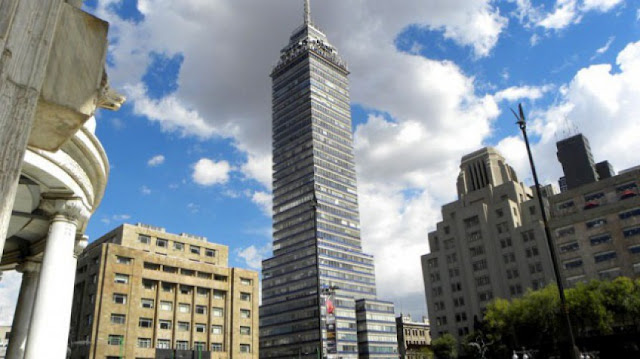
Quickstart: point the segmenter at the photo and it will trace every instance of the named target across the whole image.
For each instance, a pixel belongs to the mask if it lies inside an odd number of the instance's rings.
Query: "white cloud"
[[[591,58],[590,60],[593,60],[600,55],[601,55],[607,52],[609,49],[615,38],[614,36],[611,36],[603,46],[597,49],[595,53]]]
[[[273,197],[271,193],[264,192],[260,191],[257,191],[252,194],[251,198],[252,202],[256,204],[262,211],[266,215],[270,217],[272,216],[272,209]]]
[[[166,158],[162,155],[157,155],[151,158],[147,161],[147,165],[150,167],[155,167],[160,165],[164,163],[165,159]]]
[[[583,4],[582,8],[584,11],[595,10],[603,12],[607,12],[618,5],[623,3],[625,0],[583,0]]]
[[[244,260],[249,268],[256,270],[260,270],[262,266],[262,260],[266,257],[271,256],[271,244],[266,244],[265,246],[259,247],[252,245],[246,248],[241,248],[236,251],[237,255]]]
[[[143,185],[140,190],[143,195],[150,195],[152,192],[150,188],[145,185]]]
[[[249,155],[246,163],[242,165],[241,172],[248,178],[252,178],[256,180],[260,183],[267,189],[271,190],[272,184],[272,157],[270,153],[269,154],[259,155],[260,156],[253,155]]]
[[[102,217],[100,221],[105,224],[111,224],[112,221],[119,222],[128,221],[131,217],[131,216],[127,214],[117,214],[115,215]],[[150,189],[149,191],[148,195],[150,193]]]
[[[194,203],[188,203],[187,205],[187,209],[192,213],[198,213],[200,208],[200,206]]]
[[[557,0],[555,7],[553,12],[545,15],[542,19],[538,21],[537,25],[549,29],[553,29],[555,30],[562,29],[573,23],[580,22],[579,13],[577,7],[577,0]]]
[[[225,160],[217,162],[207,158],[201,158],[193,167],[192,179],[196,183],[203,186],[211,186],[217,184],[223,184],[227,182],[229,178],[229,173],[231,169],[230,164]]]
[[[579,23],[585,13],[592,11],[607,12],[624,2],[624,0],[556,0],[553,7],[550,11],[546,11],[542,5],[535,7],[530,0],[508,0],[516,4],[515,16],[527,27],[541,27],[548,30],[561,30],[571,25]],[[535,45],[539,39],[538,35],[533,34],[537,37],[530,42]]]
[[[20,288],[22,279],[22,274],[16,271],[4,271],[2,274],[2,278],[0,281],[0,325],[6,326],[7,325],[11,326],[16,306]]]
[[[553,86],[549,85],[545,85],[543,86],[515,86],[507,88],[498,92],[494,96],[496,101],[499,102],[505,100],[511,102],[513,102],[521,99],[536,100],[542,97],[546,93],[553,89]]]

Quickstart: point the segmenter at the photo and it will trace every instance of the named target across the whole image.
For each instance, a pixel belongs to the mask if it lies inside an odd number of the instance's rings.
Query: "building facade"
[[[431,343],[430,322],[425,316],[421,322],[412,320],[411,315],[401,315],[396,318],[396,327],[397,337],[400,359],[429,359],[429,355],[428,355]]]
[[[549,222],[552,234],[559,258],[563,278],[568,286],[594,279],[607,280],[620,276],[640,277],[640,168],[571,189],[551,197],[549,202],[552,215]]]
[[[359,350],[356,310],[356,299],[376,299],[373,257],[363,252],[361,244],[349,94],[346,64],[324,34],[312,23],[307,0],[303,25],[294,31],[287,46],[282,50],[280,60],[272,71],[273,153],[273,257],[263,261],[262,303],[260,321],[260,354],[262,358],[285,358],[322,356],[332,358],[357,358]],[[390,357],[395,357],[396,345],[389,345],[384,349]]]
[[[480,320],[487,305],[493,298],[513,298],[521,296],[529,288],[538,289],[555,280],[544,234],[544,227],[540,217],[540,208],[530,188],[519,182],[514,171],[497,151],[491,148],[484,148],[462,157],[457,186],[459,199],[442,207],[442,220],[428,236],[431,253],[422,256],[422,268],[432,336],[438,337],[445,333],[449,333],[460,338],[474,330],[474,320]]]
[[[228,247],[208,242],[206,238],[187,234],[169,234],[162,228],[139,224],[133,225],[124,224],[101,237],[86,248],[79,260],[74,295],[70,337],[71,359],[154,358],[160,359],[187,358],[254,359],[258,357],[258,274],[252,271],[228,267]]]

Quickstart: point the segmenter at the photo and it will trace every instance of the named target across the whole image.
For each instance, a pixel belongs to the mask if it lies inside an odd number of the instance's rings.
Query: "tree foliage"
[[[432,350],[435,355],[437,359],[453,359],[457,358],[457,347],[458,345],[456,339],[452,335],[447,333],[434,340],[431,342]]]

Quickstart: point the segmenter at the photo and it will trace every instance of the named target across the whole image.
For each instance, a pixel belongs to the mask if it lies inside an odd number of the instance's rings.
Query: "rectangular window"
[[[198,296],[204,296],[204,297],[208,296],[209,292],[209,289],[207,288],[203,288],[199,287],[198,286],[197,291]]]
[[[172,321],[170,320],[159,320],[159,329],[168,330],[172,328]]]
[[[640,226],[636,227],[635,227],[623,229],[623,234],[625,238],[636,236],[640,235]]]
[[[190,323],[188,322],[178,322],[177,325],[177,329],[180,331],[189,331],[190,325]]]
[[[202,305],[196,305],[195,309],[195,313],[198,314],[206,314],[206,306]]]
[[[539,254],[539,252],[537,246],[533,246],[529,248],[526,248],[526,257],[529,258],[540,255]]]
[[[183,341],[180,340],[176,341],[176,349],[179,350],[188,350],[189,348],[188,341]]]
[[[173,242],[173,249],[179,251],[184,251],[184,243],[178,242]]]
[[[240,295],[240,300],[246,301],[250,301],[251,299],[251,294],[249,293],[241,292]]]
[[[586,222],[586,225],[587,229],[591,229],[600,227],[606,224],[607,222],[608,221],[604,218],[599,218],[597,219],[596,219]]]
[[[636,208],[634,209],[620,213],[619,214],[619,218],[623,220],[626,219],[638,216],[640,216],[640,208]]]
[[[212,316],[215,317],[222,317],[223,315],[223,308],[213,307],[212,310]]]
[[[529,230],[521,233],[522,239],[524,243],[535,240],[534,230]]]
[[[482,239],[482,233],[479,231],[475,231],[468,234],[468,242],[472,242],[477,241]]]
[[[640,245],[636,245],[628,247],[629,252],[633,254],[640,254]]]
[[[190,247],[190,251],[193,255],[194,254],[200,255],[200,247],[191,245]]]
[[[197,277],[205,279],[210,279],[212,278],[212,274],[210,273],[198,271],[197,273]]]
[[[240,313],[241,318],[250,318],[250,310],[246,309],[242,309],[241,308]]]
[[[576,259],[572,260],[563,262],[565,269],[570,270],[568,269],[573,269],[581,267],[583,264],[583,263],[582,259]]]
[[[594,259],[596,263],[598,263],[614,259],[618,256],[617,255],[615,251],[609,251],[605,252],[602,252],[594,255]]]
[[[590,242],[592,246],[600,245],[601,244],[608,243],[612,241],[612,236],[608,233],[604,234],[590,237]]]
[[[144,269],[153,270],[160,270],[160,266],[161,267],[159,264],[148,262],[144,262],[143,265]]]
[[[483,270],[487,268],[487,264],[486,259],[481,259],[483,260],[476,261],[472,263],[473,270],[476,271]]]
[[[107,341],[108,345],[119,345],[124,342],[123,341],[124,339],[122,335],[109,335]]]
[[[228,278],[227,276],[218,274],[215,274],[214,276],[214,280],[223,282],[227,282]]]
[[[164,292],[173,292],[174,288],[175,288],[175,284],[169,283],[164,283],[163,281],[162,286],[163,293]]]
[[[574,227],[567,227],[556,230],[556,233],[559,238],[567,236],[572,235],[576,232],[575,231]]]
[[[178,311],[181,313],[189,313],[190,311],[190,304],[184,303],[179,303],[178,307]]]
[[[193,346],[194,351],[198,352],[205,351],[206,349],[206,343],[202,342],[194,342],[194,348]]]
[[[463,220],[466,229],[467,228],[468,228],[479,225],[479,217],[477,216],[472,216],[474,217],[470,217]]]
[[[156,348],[161,349],[170,349],[170,340],[166,339],[158,339]]]
[[[223,351],[223,347],[222,343],[212,343],[211,346],[211,351],[214,352],[221,352]]]
[[[178,273],[178,268],[172,266],[164,265],[163,267],[163,271],[169,273]]]
[[[145,290],[155,290],[156,284],[156,282],[152,280],[144,279],[142,279],[142,285]]]
[[[249,353],[251,352],[251,348],[250,344],[240,344],[240,352],[243,353]]]
[[[475,277],[476,285],[477,286],[482,286],[490,284],[490,280],[489,276],[484,276],[476,278]]]
[[[199,333],[205,333],[206,331],[206,324],[198,323],[196,323],[195,326],[195,331]]]
[[[172,311],[173,309],[173,303],[169,301],[161,301],[160,304],[160,310],[167,311]]]
[[[212,325],[211,328],[211,333],[214,334],[223,334],[223,327],[220,325]]]
[[[154,306],[154,300],[152,299],[146,298],[142,298],[141,301],[141,307],[144,308],[153,308]]]
[[[168,246],[168,241],[165,239],[159,239],[159,237],[156,241],[156,246],[162,248],[167,248]]]
[[[114,324],[125,324],[126,320],[126,315],[122,314],[111,314],[111,323]]]
[[[194,270],[186,269],[182,268],[180,271],[182,275],[191,276],[195,276],[195,272]]]
[[[221,290],[215,290],[214,288],[213,293],[213,299],[225,299],[226,292]]]
[[[252,280],[248,278],[241,278],[240,280],[242,285],[250,285],[252,284]]]
[[[113,299],[114,303],[119,304],[126,304],[127,296],[126,294],[114,293],[113,295]]]
[[[559,245],[560,254],[561,253],[565,253],[575,251],[579,249],[579,245],[577,241],[574,241],[566,243]]]
[[[146,235],[140,235],[139,234],[138,239],[140,243],[148,245],[150,242],[150,237]]]
[[[139,318],[139,327],[144,328],[152,328],[153,326],[153,320],[150,318]]]
[[[510,237],[506,237],[508,238],[502,239],[500,240],[501,246],[502,249],[507,248],[512,246],[512,241]]]
[[[187,294],[185,295],[191,294],[193,287],[190,286],[180,285],[180,293],[183,294]]]
[[[484,246],[481,245],[479,246],[469,248],[471,256],[473,257],[481,255],[485,253],[485,251]]]
[[[131,264],[132,260],[132,258],[120,256],[116,256],[116,262],[119,264],[123,264],[127,265]]]
[[[205,249],[205,256],[210,257],[215,257],[216,255],[216,251],[212,249]]]

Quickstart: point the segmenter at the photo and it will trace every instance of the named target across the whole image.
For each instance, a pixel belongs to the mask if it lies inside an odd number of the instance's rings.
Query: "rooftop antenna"
[[[304,25],[312,25],[311,19],[310,0],[305,0],[304,3]]]

